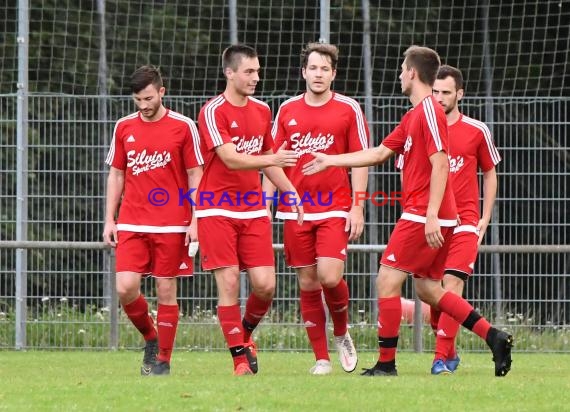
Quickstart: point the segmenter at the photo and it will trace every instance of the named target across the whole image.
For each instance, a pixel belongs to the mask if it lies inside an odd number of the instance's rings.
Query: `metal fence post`
[[[246,272],[240,272],[240,290],[239,295],[240,307],[243,308],[242,313],[242,314],[245,313],[245,308],[248,297],[248,290],[247,285]]]
[[[17,182],[16,215],[16,241],[27,241],[28,205],[28,95],[28,64],[29,42],[29,9],[28,0],[18,0],[18,71],[17,94],[17,157],[16,178]],[[27,249],[19,248],[16,252],[16,283],[15,288],[16,310],[15,343],[16,350],[26,348],[27,292]]]
[[[330,0],[320,0],[320,32],[319,43],[330,43]]]
[[[414,306],[413,332],[413,346],[415,352],[423,352],[423,320],[422,301],[418,297],[416,293],[415,288],[413,288]]]
[[[363,0],[362,4],[363,28],[363,64],[365,91],[365,115],[368,122],[371,139],[368,144],[373,147],[373,136],[375,136],[375,131],[373,119],[372,84],[372,66],[371,49],[370,26],[370,8],[368,0]],[[379,258],[377,253],[370,253],[369,257],[370,271],[370,281],[371,313],[372,319],[377,319],[378,313],[377,301],[376,280]],[[378,224],[379,220],[378,215],[378,208],[369,203],[369,206],[366,211],[366,216],[368,216],[369,228],[369,244],[379,245]],[[368,179],[368,193],[376,193],[377,189],[377,185],[376,176],[370,172]]]
[[[486,122],[492,135],[494,135],[494,103],[492,87],[493,77],[491,66],[489,39],[489,1],[484,1],[483,14],[483,36],[484,41],[483,50],[483,60],[485,77],[485,92],[486,96],[485,103],[485,112]],[[492,262],[494,278],[495,304],[495,315],[494,324],[500,324],[503,317],[501,262],[499,254],[495,253],[492,258]],[[491,244],[499,244],[499,234],[497,225],[491,225]],[[493,213],[496,217],[498,213],[498,208],[495,203]]]
[[[110,318],[110,326],[109,347],[113,350],[117,350],[119,346],[119,329],[118,325],[119,311],[119,305],[118,296],[115,285],[116,284],[115,257],[115,249],[111,249],[107,254],[107,260],[109,263],[109,269],[108,273],[110,288],[109,310]]]
[[[237,16],[237,0],[230,0],[228,5],[229,9],[229,19],[230,41],[231,44],[238,44],[238,39]]]

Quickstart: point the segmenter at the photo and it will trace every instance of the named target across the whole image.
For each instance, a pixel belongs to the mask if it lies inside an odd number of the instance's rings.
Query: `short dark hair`
[[[252,58],[258,57],[256,50],[252,47],[242,44],[235,44],[228,47],[223,51],[222,56],[222,68],[225,73],[226,68],[230,68],[235,71],[238,67],[240,62],[243,57]]]
[[[434,84],[438,70],[440,66],[440,58],[436,51],[429,48],[415,45],[408,48],[404,53],[406,64],[408,68],[414,68],[418,73],[419,78],[421,82],[431,86]]]
[[[157,90],[163,87],[163,80],[160,72],[158,68],[152,65],[144,65],[135,70],[135,71],[131,76],[131,89],[132,93],[138,93],[149,85],[151,84],[155,86]]]
[[[312,42],[308,43],[301,53],[301,68],[306,68],[307,67],[309,55],[313,52],[316,52],[322,55],[328,56],[330,59],[332,69],[336,70],[338,59],[339,51],[336,45],[326,43],[322,43]]]
[[[437,75],[437,79],[442,80],[448,77],[451,77],[455,80],[456,90],[464,89],[464,81],[462,73],[459,69],[449,65],[442,65],[439,69]]]

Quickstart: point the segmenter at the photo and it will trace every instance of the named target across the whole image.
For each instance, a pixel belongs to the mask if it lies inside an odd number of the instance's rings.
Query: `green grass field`
[[[0,355],[0,410],[21,411],[27,410],[88,411],[180,411],[184,410],[225,411],[512,411],[555,411],[570,410],[570,355],[552,354],[513,354],[513,369],[506,378],[494,378],[491,354],[465,353],[460,368],[452,376],[431,376],[429,372],[432,356],[428,354],[400,353],[398,360],[399,377],[362,377],[357,374],[361,367],[372,366],[377,355],[373,352],[361,353],[358,371],[347,375],[335,362],[333,375],[326,376],[310,376],[307,371],[314,361],[310,353],[291,353],[259,352],[260,373],[254,376],[232,377],[231,359],[228,352],[175,352],[172,364],[172,374],[167,377],[141,377],[138,370],[142,352],[129,351],[111,352],[24,352],[2,351]]]

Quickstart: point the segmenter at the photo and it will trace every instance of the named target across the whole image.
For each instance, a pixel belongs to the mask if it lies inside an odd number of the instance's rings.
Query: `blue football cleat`
[[[456,357],[452,359],[449,359],[445,361],[445,365],[449,371],[454,372],[458,367],[460,362],[460,358],[457,354]]]
[[[431,370],[431,374],[434,375],[448,375],[452,373],[448,368],[444,362],[443,360],[438,359],[433,362],[433,364]]]

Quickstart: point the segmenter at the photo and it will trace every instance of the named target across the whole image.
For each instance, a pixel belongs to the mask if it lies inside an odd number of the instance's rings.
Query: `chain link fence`
[[[112,255],[100,243],[104,209],[104,186],[107,171],[103,164],[115,120],[134,110],[130,97],[73,96],[52,94],[29,96],[29,138],[27,148],[19,147],[16,140],[16,95],[0,95],[0,109],[7,115],[0,120],[0,179],[2,190],[0,197],[0,348],[95,349],[141,347],[140,337],[119,309],[113,291]],[[565,98],[496,98],[468,98],[463,101],[464,113],[488,122],[503,158],[498,167],[499,189],[495,214],[485,242],[487,249],[480,256],[474,277],[467,284],[466,297],[486,316],[500,326],[512,330],[517,337],[517,350],[569,352],[568,334],[570,311],[570,226],[567,212],[570,208],[569,100]],[[346,266],[346,276],[351,289],[351,326],[359,350],[376,350],[376,305],[374,283],[380,251],[401,211],[398,202],[379,207],[368,202],[366,230],[349,255]],[[177,348],[191,350],[217,350],[225,347],[216,319],[216,291],[213,276],[198,270],[194,277],[179,281],[181,320],[177,338]],[[294,273],[284,267],[282,253],[277,251],[277,291],[272,309],[256,333],[262,349],[302,351],[309,349],[299,313],[297,284]],[[372,114],[369,118],[375,145],[395,126],[409,104],[404,97],[376,97],[371,100]],[[29,209],[25,220],[29,242],[15,244],[17,199],[16,158],[23,149],[29,166],[22,172],[28,185],[28,195],[23,200]],[[402,349],[432,348],[433,342],[429,326],[416,325],[415,336],[412,324],[405,322],[402,328]],[[399,190],[399,177],[392,162],[372,169],[371,182],[377,190],[387,193]],[[167,97],[166,105],[194,119],[207,96]],[[480,341],[468,331],[460,332],[458,343],[461,350],[482,350]],[[153,280],[144,281],[144,291],[154,306]],[[274,222],[274,242],[283,243],[280,222]],[[285,98],[260,96],[275,109]],[[17,253],[25,258],[27,269],[18,273]],[[410,279],[403,294],[413,299]],[[241,290],[247,290],[246,279]]]

